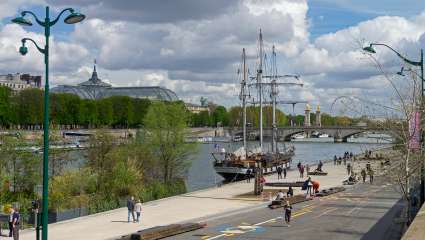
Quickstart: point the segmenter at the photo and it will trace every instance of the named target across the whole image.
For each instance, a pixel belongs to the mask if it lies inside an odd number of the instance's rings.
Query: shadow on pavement
[[[379,239],[392,240],[397,240],[401,239],[403,226],[399,223],[395,223],[395,218],[400,218],[402,213],[405,206],[405,202],[401,199],[395,203],[391,209],[360,239],[363,240],[375,240]]]

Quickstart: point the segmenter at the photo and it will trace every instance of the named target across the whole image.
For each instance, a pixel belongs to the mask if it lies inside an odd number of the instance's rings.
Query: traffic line
[[[312,210],[318,205],[310,204],[296,212],[292,215],[292,218],[295,218],[308,213],[312,212]],[[224,233],[219,235],[211,237],[207,236],[203,236],[208,238],[202,238],[202,240],[212,240],[224,237],[227,237],[237,235],[241,235],[245,233]],[[275,218],[274,218],[261,222],[251,225],[254,226],[259,226],[268,223],[272,222],[276,222],[276,221],[284,218],[280,216]]]

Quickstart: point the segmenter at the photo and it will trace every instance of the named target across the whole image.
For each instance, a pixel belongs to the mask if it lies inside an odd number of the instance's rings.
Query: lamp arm
[[[63,10],[59,13],[59,14],[54,20],[49,23],[50,27],[51,26],[55,25],[60,18],[62,14],[66,12],[67,11],[71,12],[72,14],[74,11],[74,9],[72,8],[67,8]]]
[[[38,45],[33,39],[29,38],[24,38],[21,40],[23,45],[24,45],[26,41],[30,41],[31,42],[36,46],[37,50],[43,54],[45,54],[45,49],[40,48]]]
[[[369,45],[372,46],[374,45],[379,46],[384,46],[388,48],[394,52],[395,53],[404,61],[407,63],[408,63],[415,66],[421,66],[422,64],[422,62],[420,62],[412,61],[408,59],[402,55],[397,51],[388,45],[387,44],[377,43],[373,43]]]
[[[28,14],[32,15],[38,24],[44,27],[46,26],[46,23],[44,22],[39,19],[38,18],[33,12],[29,11],[23,11],[21,14],[23,18],[26,14]]]

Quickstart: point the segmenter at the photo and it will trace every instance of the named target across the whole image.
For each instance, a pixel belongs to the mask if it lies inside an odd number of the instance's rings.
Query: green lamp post
[[[424,78],[424,64],[423,49],[421,49],[420,56],[420,61],[415,61],[409,60],[387,44],[377,43],[372,43],[368,46],[363,48],[363,50],[372,54],[376,52],[373,46],[385,46],[391,50],[400,58],[405,62],[411,65],[419,67],[421,71],[420,75],[421,81],[421,106],[424,106],[424,101],[425,97],[424,86],[425,79]],[[421,159],[421,166],[420,189],[420,204],[424,203],[425,199],[425,162],[424,164],[425,159]],[[425,137],[423,124],[421,124],[421,134],[420,138],[421,146],[422,151],[424,151],[424,137]],[[403,75],[404,67],[396,74]],[[423,115],[425,112],[420,113]],[[423,116],[420,117],[423,119]]]
[[[22,45],[19,49],[19,52],[23,55],[27,54],[28,50],[25,45],[26,41],[32,41],[40,53],[44,54],[45,70],[45,80],[44,103],[44,123],[43,127],[44,131],[43,142],[43,180],[42,213],[42,240],[48,240],[48,189],[49,171],[48,173],[49,161],[48,155],[49,149],[49,44],[50,28],[57,23],[62,14],[66,12],[71,13],[65,18],[64,22],[68,24],[74,24],[82,21],[85,19],[85,15],[76,12],[71,8],[67,8],[61,11],[57,17],[52,21],[50,20],[49,13],[49,6],[46,6],[45,20],[41,21],[32,11],[24,11],[21,13],[21,17],[14,18],[11,22],[26,26],[32,26],[32,22],[24,17],[28,14],[32,15],[37,23],[44,28],[45,36],[45,48],[40,48],[35,41],[29,38],[22,38]]]

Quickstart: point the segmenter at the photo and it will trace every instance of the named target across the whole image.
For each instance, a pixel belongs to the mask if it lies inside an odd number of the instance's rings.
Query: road
[[[272,210],[262,206],[251,211],[235,212],[223,217],[213,217],[206,219],[207,227],[200,230],[176,236],[167,239],[181,240],[196,239],[206,240],[221,239],[226,240],[259,239],[263,240],[292,239],[296,240],[311,239],[334,239],[349,240],[353,239],[370,240],[384,240],[400,239],[400,228],[401,224],[397,223],[404,205],[400,199],[400,195],[395,190],[395,186],[384,184],[382,180],[378,179],[373,185],[367,184],[358,184],[349,188],[344,192],[294,205],[292,222],[289,228],[282,221],[283,208]]]

